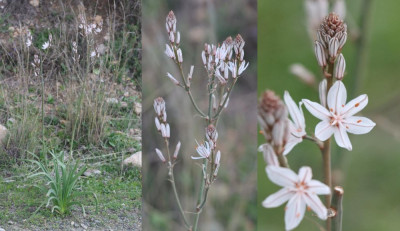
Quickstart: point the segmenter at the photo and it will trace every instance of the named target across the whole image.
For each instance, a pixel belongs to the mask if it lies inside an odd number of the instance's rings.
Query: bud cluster
[[[282,154],[284,146],[288,140],[290,134],[289,129],[288,111],[283,101],[271,90],[266,90],[263,94],[260,99],[258,107],[258,116],[260,125],[268,143],[275,147],[277,154]]]
[[[215,149],[218,137],[218,133],[214,125],[210,124],[209,126],[205,128],[206,133],[206,137],[208,141],[209,142],[212,149]]]
[[[155,124],[157,128],[157,130],[161,133],[162,137],[166,138],[170,138],[170,127],[168,123],[166,122],[167,118],[167,115],[165,106],[165,102],[163,98],[159,97],[155,99],[154,102],[153,106],[157,116],[155,118]]]
[[[179,47],[180,41],[180,32],[176,30],[176,23],[177,21],[173,11],[170,11],[166,18],[166,30],[168,34],[169,42],[169,44],[166,44],[166,47],[165,54],[176,62],[178,63],[182,63],[183,61],[182,51]]]
[[[325,68],[328,64],[333,65],[336,60],[335,69],[335,78],[340,80],[344,77],[346,63],[341,51],[346,42],[347,38],[347,25],[340,19],[338,15],[334,13],[330,13],[323,21],[320,25],[320,27],[317,32],[317,39],[314,47],[315,53],[319,66]]]
[[[40,63],[41,61],[38,55],[35,54],[34,57],[34,59],[32,63],[30,64],[32,65],[34,69],[34,73],[35,77],[39,76],[40,70]]]

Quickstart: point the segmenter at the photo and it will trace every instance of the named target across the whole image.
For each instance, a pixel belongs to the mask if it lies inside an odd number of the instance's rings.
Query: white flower
[[[196,149],[197,153],[201,156],[195,157],[190,157],[193,159],[199,159],[208,158],[210,156],[211,152],[211,148],[208,142],[206,141],[201,145],[198,144],[196,140],[197,145],[198,145]]]
[[[289,112],[290,116],[292,120],[293,121],[289,120],[289,129],[290,133],[289,138],[285,145],[283,154],[285,155],[289,153],[293,148],[298,143],[302,142],[303,138],[306,134],[305,129],[305,121],[303,112],[301,108],[301,103],[299,103],[299,107],[298,108],[295,102],[294,102],[289,93],[289,92],[285,91],[284,96],[284,100]]]
[[[42,49],[45,50],[50,46],[50,43],[48,41],[46,42],[42,45]]]
[[[363,109],[368,104],[368,96],[365,94],[359,96],[345,105],[347,96],[345,85],[341,81],[337,81],[329,90],[327,98],[327,103],[329,110],[317,103],[304,99],[302,99],[307,109],[316,117],[322,120],[315,128],[315,136],[322,141],[326,140],[334,134],[336,142],[339,146],[352,151],[352,146],[348,136],[347,132],[355,134],[364,134],[370,132],[375,125],[376,124],[366,117],[352,116]]]
[[[263,144],[258,147],[258,151],[263,153],[263,156],[264,160],[267,164],[268,165],[279,166],[279,162],[277,157],[273,149],[273,147],[268,143],[264,143],[266,144]]]
[[[266,167],[267,175],[272,182],[284,188],[266,198],[262,203],[263,207],[270,208],[278,207],[288,200],[288,202],[285,208],[285,222],[286,230],[291,230],[297,227],[303,218],[306,210],[306,205],[312,209],[320,219],[325,220],[327,219],[327,210],[317,195],[323,195],[330,194],[330,188],[324,184],[316,180],[312,180],[312,171],[310,167],[301,167],[298,175],[290,169],[270,165]]]

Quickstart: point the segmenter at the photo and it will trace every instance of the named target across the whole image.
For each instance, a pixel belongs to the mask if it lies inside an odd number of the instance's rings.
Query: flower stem
[[[185,224],[185,228],[188,230],[191,230],[191,226],[188,221],[185,215],[185,213],[181,204],[179,195],[177,191],[175,181],[173,169],[174,165],[171,162],[171,158],[169,148],[169,142],[167,138],[165,138],[165,145],[167,150],[168,158],[168,164],[169,172],[168,174],[170,179],[169,180],[173,189],[174,194],[179,210],[180,213],[183,219]]]
[[[334,189],[334,193],[332,201],[332,208],[335,212],[335,216],[332,219],[332,230],[335,231],[342,231],[342,222],[343,212],[342,203],[344,191],[342,187],[338,186],[337,185]]]
[[[324,176],[324,183],[330,188],[332,188],[332,184],[331,165],[331,138],[330,138],[324,141],[324,145],[322,151],[321,149],[323,162]],[[327,93],[328,93],[333,84],[333,76],[334,62],[329,62],[328,67],[327,76],[326,74],[327,82]],[[331,198],[332,198],[331,194],[327,195],[326,196],[326,208],[330,209],[331,203]],[[326,223],[327,227],[327,231],[331,231],[331,224],[332,222],[330,217],[328,217]],[[327,106],[327,107],[329,111],[328,104]]]

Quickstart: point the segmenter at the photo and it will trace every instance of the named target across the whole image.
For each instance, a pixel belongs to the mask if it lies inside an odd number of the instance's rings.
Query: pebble
[[[86,227],[86,225],[82,223],[81,226],[85,231],[88,227],[87,225]]]

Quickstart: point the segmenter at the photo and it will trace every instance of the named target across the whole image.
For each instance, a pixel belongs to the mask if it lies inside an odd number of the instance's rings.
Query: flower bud
[[[158,118],[159,117],[155,117],[155,124],[158,131],[161,131],[161,124]]]
[[[334,37],[330,40],[329,45],[329,56],[334,60],[336,58],[339,47],[339,42],[337,38],[335,37]]]
[[[210,124],[206,129],[206,137],[208,141],[212,141],[213,143],[217,143],[216,142],[218,138],[218,133],[214,125]]]
[[[177,50],[178,62],[181,63],[183,62],[183,58],[181,49],[180,48]]]
[[[315,41],[315,49],[314,49],[317,60],[320,67],[325,67],[326,65],[326,53],[324,48],[320,42],[319,41]]]
[[[157,115],[157,116],[162,118],[164,115],[165,114],[166,116],[165,103],[165,102],[163,98],[161,97],[159,97],[155,99],[154,102],[153,106],[155,111]]]
[[[342,80],[344,76],[346,65],[345,59],[343,55],[344,54],[340,54],[336,62],[335,71],[335,78],[338,80]]]
[[[181,142],[179,141],[176,146],[173,157],[175,159],[177,159],[178,154],[181,146]]]
[[[161,161],[165,163],[166,161],[166,160],[163,155],[161,151],[160,150],[156,148],[157,149],[155,149],[157,154]]]
[[[176,85],[179,85],[179,81],[174,78],[170,73],[167,73],[167,77]]]
[[[220,165],[220,161],[221,155],[220,151],[218,151],[215,158],[215,165]]]

